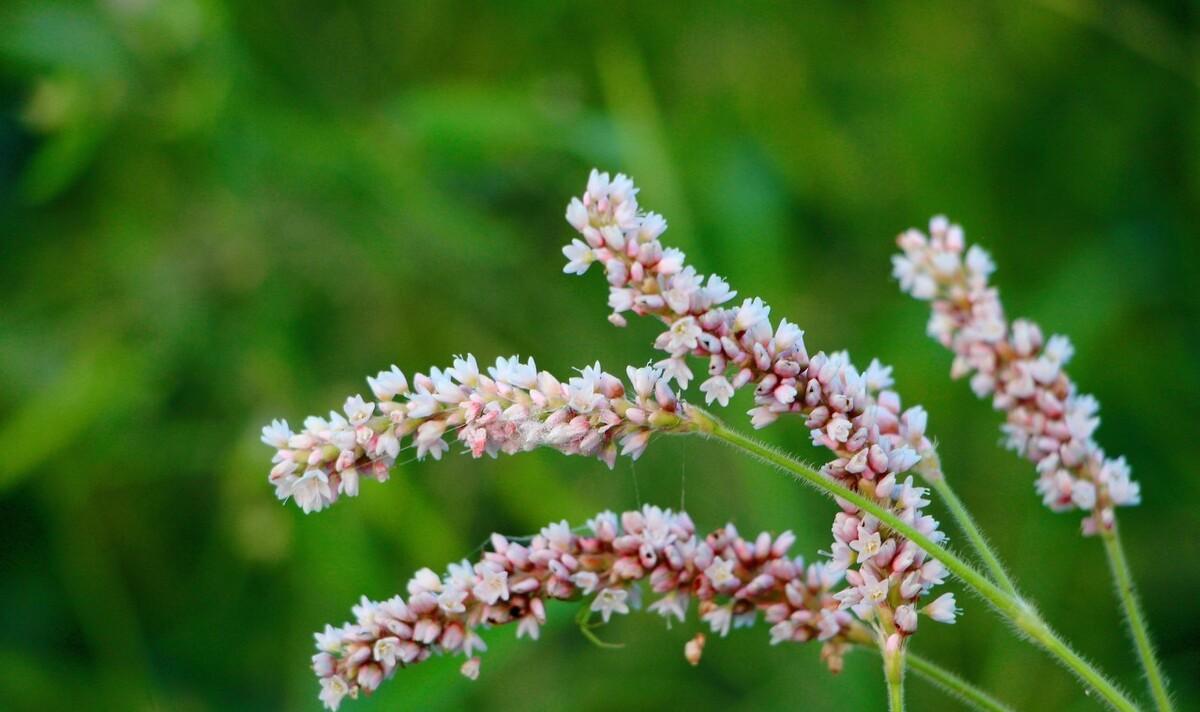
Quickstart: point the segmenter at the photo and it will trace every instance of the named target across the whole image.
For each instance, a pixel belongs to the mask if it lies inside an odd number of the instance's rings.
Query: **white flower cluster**
[[[679,402],[660,370],[648,367],[627,369],[631,391],[616,377],[601,370],[599,363],[582,369],[564,383],[545,371],[538,371],[532,359],[522,363],[518,357],[502,358],[481,373],[474,356],[456,357],[451,367],[414,375],[411,389],[407,377],[395,366],[367,380],[377,402],[366,401],[358,395],[346,399],[342,412],[331,412],[328,419],[312,416],[304,420],[304,429],[293,433],[286,421],[277,420],[262,429],[262,442],[276,449],[269,478],[281,500],[292,498],[306,513],[321,510],[342,496],[357,496],[362,476],[385,482],[401,451],[415,447],[418,460],[428,455],[438,459],[450,448],[446,436],[451,434],[475,457],[550,447],[564,453],[597,457],[612,467],[618,453],[638,458],[654,432],[668,432],[680,426]]]
[[[1055,511],[1077,509],[1093,513],[1082,521],[1085,535],[1113,525],[1115,506],[1136,505],[1140,500],[1140,486],[1130,478],[1130,469],[1124,458],[1109,459],[1092,437],[1100,422],[1096,398],[1079,392],[1064,370],[1074,351],[1066,336],[1055,335],[1046,340],[1037,324],[1021,319],[1008,323],[997,290],[988,284],[995,265],[987,252],[977,245],[966,247],[962,228],[939,216],[930,221],[928,236],[914,228],[896,238],[904,254],[893,256],[894,274],[904,291],[919,299],[933,302],[928,333],[955,353],[951,376],[958,378],[969,375],[971,387],[979,398],[991,396],[994,408],[1006,414],[1007,446],[1037,464],[1037,489],[1046,505]]]
[[[603,265],[610,287],[611,322],[624,326],[623,312],[658,317],[667,327],[654,343],[669,356],[656,365],[683,387],[692,379],[687,357],[707,358],[709,377],[701,386],[707,401],[726,405],[737,388],[754,385],[756,406],[749,412],[755,427],[765,427],[785,412],[804,415],[814,443],[832,451],[836,457],[822,471],[898,513],[936,541],[943,537],[936,520],[923,512],[925,490],[899,479],[934,449],[925,433],[927,414],[919,405],[902,412],[900,396],[892,389],[891,369],[874,360],[864,372],[856,369],[845,352],[808,356],[801,329],[783,319],[774,327],[769,318],[770,308],[758,298],[747,298],[738,306],[720,306],[736,296],[722,277],[699,275],[678,249],[664,247],[659,239],[667,227],[661,215],[640,212],[633,182],[621,173],[614,177],[592,170],[584,196],[570,200],[565,218],[582,235],[562,250],[569,260],[565,272],[582,275],[594,261]],[[918,547],[845,502],[834,524],[834,563],[853,585],[839,600],[865,620],[875,621],[886,635],[902,639],[916,630],[916,602],[944,578],[944,571]],[[935,620],[954,621],[953,594],[947,594],[925,608]]]
[[[495,534],[480,561],[452,564],[442,576],[423,568],[407,584],[408,597],[397,596],[379,603],[364,599],[353,610],[356,621],[317,633],[313,668],[321,684],[320,700],[334,711],[345,698],[372,692],[401,667],[422,662],[434,654],[461,654],[468,658],[460,670],[473,680],[480,672],[478,653],[487,649],[478,631],[496,625],[515,623],[517,636],[537,639],[546,618],[546,600],[587,600],[589,613],[605,620],[638,607],[643,581],[657,597],[648,610],[683,623],[692,598],[712,631],[724,637],[732,626],[752,625],[761,611],[770,628],[771,643],[822,641],[822,656],[833,671],[840,669],[852,619],[829,590],[841,580],[840,572],[786,555],[795,538],[789,531],[774,537],[764,531],[753,540],[742,539],[730,524],[700,539],[689,515],[649,506],[619,515],[604,511],[588,522],[586,533],[577,534],[565,521],[548,525],[526,545]],[[698,664],[704,637],[697,636],[684,651],[690,663]]]

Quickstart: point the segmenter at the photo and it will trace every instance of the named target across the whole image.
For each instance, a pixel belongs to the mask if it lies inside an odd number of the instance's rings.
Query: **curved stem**
[[[925,679],[945,692],[975,708],[987,712],[1014,712],[1011,708],[988,693],[954,673],[929,660],[911,651],[906,651],[906,666],[916,675]],[[860,624],[856,623],[851,625],[849,632],[849,639],[856,649],[867,651],[884,656],[873,634]]]
[[[987,541],[964,505],[940,471],[926,474],[925,480],[940,497],[960,528],[965,534],[990,574],[994,582],[1010,595],[1017,596],[1018,592],[999,559]]]
[[[1002,590],[976,569],[899,518],[892,511],[828,478],[816,470],[791,457],[736,431],[729,429],[708,413],[694,406],[689,406],[687,414],[694,433],[717,439],[789,474],[798,480],[846,501],[875,516],[883,523],[922,548],[989,603],[1015,626],[1049,652],[1114,709],[1133,712],[1138,709],[1124,694],[1066,644],[1027,602]]]
[[[1146,622],[1137,599],[1134,582],[1123,549],[1115,522],[1113,526],[1101,532],[1110,566],[1117,588],[1117,595],[1121,602],[1127,623],[1148,682],[1153,699],[1158,710],[1165,712],[1173,710],[1165,679],[1155,655]]]
[[[910,651],[907,655],[907,664],[915,674],[927,680],[944,691],[978,710],[989,712],[1012,712],[1011,708],[957,675]]]

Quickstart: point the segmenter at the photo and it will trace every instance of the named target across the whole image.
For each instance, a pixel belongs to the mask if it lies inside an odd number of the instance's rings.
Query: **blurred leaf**
[[[64,452],[88,452],[88,443],[85,434],[89,426],[102,417],[112,418],[136,395],[126,387],[139,371],[139,355],[117,345],[101,344],[81,353],[70,364],[60,378],[19,406],[16,412],[0,425],[0,449],[9,454],[0,463],[0,492],[14,486],[52,458],[61,457]]]

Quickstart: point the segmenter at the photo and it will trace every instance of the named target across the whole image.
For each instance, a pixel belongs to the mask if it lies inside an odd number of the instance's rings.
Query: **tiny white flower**
[[[705,569],[704,573],[716,590],[721,591],[741,582],[734,574],[735,561],[731,559],[727,560],[721,557],[716,557],[711,565]]]
[[[585,243],[576,237],[572,243],[563,247],[562,252],[569,262],[563,268],[563,273],[581,275],[585,273],[596,259],[594,251]]]
[[[894,383],[892,376],[893,367],[882,364],[878,359],[872,359],[864,375],[864,379],[867,387],[870,391],[876,392],[891,387]]]
[[[701,285],[704,275],[698,275],[693,267],[687,266],[677,274],[673,275],[669,280],[667,289],[663,292],[663,296],[668,306],[677,314],[688,314],[694,302],[701,293]]]
[[[928,413],[923,407],[918,405],[908,409],[902,415],[902,423],[904,430],[904,434],[909,441],[913,443],[919,442],[920,438],[923,437],[926,431],[928,420]]]
[[[384,456],[394,459],[398,456],[401,448],[400,442],[393,429],[390,428],[379,435],[376,444],[376,451],[377,455]]]
[[[1050,337],[1044,349],[1045,356],[1060,365],[1064,365],[1070,361],[1074,353],[1074,348],[1068,337],[1056,334]]]
[[[940,596],[922,609],[922,612],[937,622],[946,623],[954,623],[959,612],[955,604],[955,597],[953,593],[947,593]]]
[[[495,566],[481,565],[476,568],[480,578],[471,591],[476,598],[488,605],[493,605],[500,600],[508,600],[509,594],[507,583],[508,575],[506,571]]]
[[[700,336],[703,332],[693,316],[685,316],[673,322],[666,333],[667,337],[666,350],[671,353],[677,355],[685,354],[696,348]]]
[[[399,652],[399,638],[392,636],[378,639],[373,647],[373,655],[374,659],[390,667],[395,666]]]
[[[1083,510],[1089,510],[1093,509],[1096,503],[1096,488],[1091,482],[1084,480],[1076,480],[1072,485],[1071,498],[1075,505]]]
[[[731,626],[733,618],[731,604],[729,605],[716,607],[703,615],[702,620],[708,623],[712,632],[723,637],[727,636]]]
[[[375,409],[374,403],[365,401],[360,395],[356,395],[348,398],[345,403],[343,409],[350,424],[356,427],[366,424],[374,413]]]
[[[910,604],[906,604],[897,607],[894,614],[895,625],[902,631],[909,633],[915,632],[918,626],[918,617],[915,608]]]
[[[581,571],[572,575],[570,580],[580,591],[584,595],[590,595],[595,589],[599,581],[597,574],[590,571]]]
[[[850,421],[842,417],[838,417],[831,420],[826,427],[826,431],[831,439],[836,442],[843,443],[849,439],[852,429],[852,425]]]
[[[660,274],[666,275],[678,272],[683,266],[686,256],[681,250],[672,247],[664,249],[661,258],[654,269]]]
[[[261,437],[262,442],[267,445],[279,449],[286,449],[290,440],[293,435],[286,421],[277,419],[272,421],[269,425],[263,427]]]
[[[460,673],[464,676],[473,681],[478,679],[480,670],[481,662],[480,657],[470,657],[460,668]]]
[[[321,682],[322,689],[319,695],[319,699],[327,708],[336,712],[338,709],[342,700],[350,691],[349,685],[341,676],[335,675],[334,676],[323,678]]]
[[[849,543],[849,547],[855,551],[858,555],[858,562],[862,563],[879,554],[881,547],[881,537],[878,531],[869,532],[860,526],[858,538]]]
[[[995,270],[995,265],[987,251],[977,245],[972,245],[967,251],[965,260],[967,268],[977,279],[984,280]]]
[[[613,614],[629,614],[629,608],[627,604],[628,591],[617,588],[607,588],[600,591],[591,604],[590,610],[599,612],[604,622],[608,622]]]
[[[321,510],[332,501],[332,494],[327,475],[319,469],[311,469],[293,483],[291,489],[292,497],[306,514]]]
[[[675,380],[681,389],[686,389],[692,378],[693,374],[687,363],[686,359],[680,356],[673,356],[673,357],[662,360],[654,364],[656,368],[661,369],[665,378],[669,380]]]
[[[451,368],[446,370],[451,376],[461,384],[473,387],[477,385],[480,372],[475,357],[469,353],[465,356],[455,356]]]
[[[606,537],[610,539],[619,531],[619,520],[614,512],[606,510],[587,520],[586,525],[596,536]]]
[[[727,406],[731,397],[734,395],[734,388],[727,378],[723,375],[717,375],[708,379],[701,384],[700,389],[705,395],[706,405],[716,401],[723,407]]]
[[[790,322],[786,319],[781,319],[780,323],[776,330],[774,339],[777,350],[781,353],[793,350],[803,353],[806,349],[803,339],[804,333],[798,326]]]
[[[757,335],[764,325],[769,328],[768,319],[770,308],[758,297],[751,299],[746,299],[738,310],[732,328],[734,332],[748,331]]]
[[[487,652],[487,646],[484,640],[473,630],[468,630],[465,636],[462,647],[463,654],[469,656],[474,655],[475,652]]]
[[[876,606],[884,604],[887,600],[889,587],[887,578],[878,579],[868,571],[864,571],[865,584],[859,587],[863,602]]]
[[[566,215],[567,221],[578,231],[582,231],[589,225],[589,217],[587,209],[579,198],[572,198],[567,208]]]
[[[341,652],[342,644],[344,633],[342,629],[327,624],[323,632],[314,633],[317,648],[321,651],[333,654],[337,654]]]
[[[465,590],[470,588],[475,580],[471,562],[464,558],[461,562],[449,564],[447,568],[447,574],[444,581],[447,588],[454,587]]]
[[[374,395],[381,401],[390,401],[396,396],[408,392],[409,387],[406,377],[394,363],[388,371],[381,371],[374,377],[368,377],[367,381]]]
[[[648,444],[653,433],[651,430],[640,430],[629,433],[620,439],[621,449],[621,454],[628,456],[635,460],[639,459],[644,452]]]
[[[825,641],[837,636],[841,632],[842,626],[838,619],[838,614],[832,611],[826,609],[821,611],[818,621],[818,640]]]
[[[431,569],[427,567],[423,567],[414,573],[413,577],[409,581],[407,585],[407,589],[410,595],[416,595],[423,592],[437,593],[443,590],[443,584],[439,576]]]
[[[533,357],[528,358],[526,363],[522,364],[518,356],[514,355],[510,358],[498,357],[495,366],[488,369],[489,375],[496,381],[516,386],[525,389],[531,389],[537,387],[539,375]]]
[[[680,622],[684,622],[686,618],[686,613],[690,599],[687,594],[682,594],[677,591],[672,591],[650,605],[647,609],[651,612],[657,613],[667,619],[674,617]]]
[[[703,296],[711,305],[720,305],[736,297],[737,292],[730,289],[729,284],[722,278],[714,274],[708,276],[706,283],[703,289]]]
[[[596,392],[596,383],[593,378],[580,376],[571,378],[568,383],[568,405],[578,413],[584,414],[589,413],[597,407],[604,399],[603,395]]]
[[[776,645],[782,642],[787,642],[792,640],[796,630],[795,622],[785,619],[771,627],[769,631],[770,637],[769,645]]]
[[[662,375],[661,370],[648,366],[640,368],[635,368],[630,365],[627,369],[627,376],[634,391],[640,398],[648,398],[653,397],[655,388]]]
[[[468,594],[466,590],[457,586],[448,586],[438,597],[438,605],[446,614],[464,613],[465,609],[464,601]]]
[[[561,552],[566,552],[570,550],[574,536],[568,523],[565,519],[557,523],[552,523],[542,528],[540,533],[547,541],[547,543],[551,549]]]
[[[516,634],[518,639],[527,637],[533,640],[538,640],[540,635],[540,624],[536,617],[531,614],[527,614],[520,619]]]

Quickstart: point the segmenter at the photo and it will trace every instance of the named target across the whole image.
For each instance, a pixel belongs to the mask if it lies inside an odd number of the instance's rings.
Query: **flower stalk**
[[[907,666],[914,674],[927,680],[947,693],[963,701],[976,709],[986,712],[1012,712],[1011,708],[984,691],[944,668],[910,651],[906,655]]]
[[[965,506],[941,471],[936,451],[931,449],[922,453],[922,461],[916,468],[923,478],[940,497],[956,522],[964,533],[995,583],[1011,595],[1018,596],[1017,589],[1000,560]]]
[[[1158,710],[1169,712],[1173,707],[1163,674],[1155,655],[1145,619],[1138,602],[1132,576],[1121,542],[1115,520],[1112,526],[1101,532],[1101,536],[1128,627],[1141,663],[1146,675],[1153,699]]]
[[[885,649],[883,653],[885,678],[887,683],[889,712],[904,712],[904,689],[903,684],[905,660],[905,652],[903,647],[898,647],[894,650]]]

